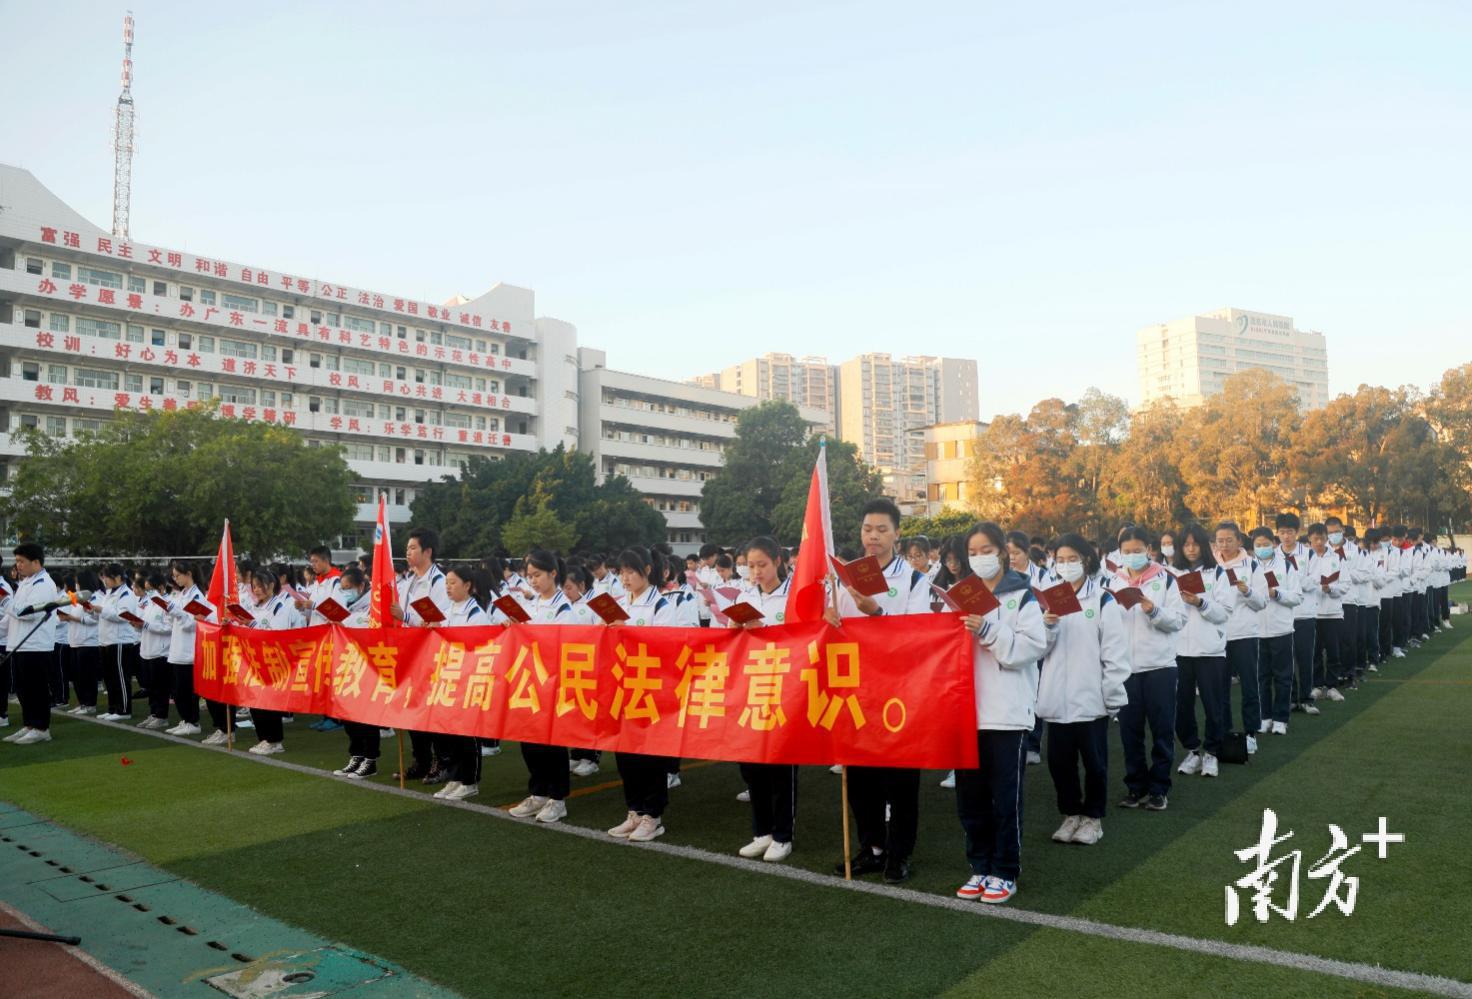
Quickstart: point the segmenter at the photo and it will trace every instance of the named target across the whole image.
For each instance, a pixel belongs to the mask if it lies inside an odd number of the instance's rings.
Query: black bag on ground
[[[1218,755],[1218,759],[1223,763],[1238,764],[1248,764],[1249,758],[1245,732],[1226,732],[1223,737]]]

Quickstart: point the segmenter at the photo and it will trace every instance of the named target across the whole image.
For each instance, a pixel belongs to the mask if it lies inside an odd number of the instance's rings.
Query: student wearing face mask
[[[1158,555],[1155,560],[1169,569],[1172,565],[1176,551],[1175,534],[1168,532],[1162,534],[1158,549]]]
[[[1365,670],[1377,673],[1383,660],[1380,651],[1380,617],[1381,595],[1388,582],[1384,567],[1384,554],[1381,550],[1381,531],[1377,528],[1368,528],[1358,554],[1360,599],[1360,650]]]
[[[1232,728],[1231,677],[1236,676],[1240,680],[1241,716],[1249,755],[1257,750],[1256,738],[1262,722],[1259,677],[1259,613],[1268,603],[1267,589],[1262,570],[1241,545],[1243,536],[1235,522],[1222,521],[1214,531],[1218,564],[1236,578],[1231,584],[1235,591],[1229,599],[1226,649],[1228,674],[1224,679],[1223,697],[1227,729]]]
[[[910,877],[910,857],[914,849],[918,827],[920,770],[911,768],[847,767],[851,805],[861,845],[851,862],[853,876],[881,872],[888,883],[902,883]],[[830,604],[825,610],[825,618],[836,627],[842,626],[842,619],[863,616],[889,616],[930,613],[929,579],[896,554],[900,511],[892,501],[882,498],[869,501],[862,509],[861,538],[865,555],[877,558],[890,588],[872,597],[861,595],[848,586],[838,590],[836,612]],[[845,866],[842,861],[835,865],[835,874],[844,875]]]
[[[522,756],[528,771],[528,797],[508,811],[513,817],[534,819],[547,824],[558,822],[567,815],[565,800],[570,792],[571,767],[568,749],[562,746],[543,745],[523,740],[520,744]],[[533,594],[525,606],[533,625],[572,624],[573,620],[572,605],[562,587],[562,562],[554,554],[545,550],[535,550],[528,555],[524,563],[529,586]]]
[[[1315,703],[1313,677],[1316,636],[1317,587],[1309,585],[1307,565],[1312,550],[1299,539],[1302,520],[1295,514],[1286,511],[1275,518],[1276,558],[1286,563],[1298,573],[1300,588],[1300,601],[1293,609],[1293,661],[1294,679],[1291,697],[1293,711],[1316,715],[1320,713]]]
[[[1259,695],[1262,718],[1259,725],[1259,734],[1287,735],[1287,724],[1292,705],[1293,669],[1294,610],[1302,601],[1300,575],[1280,550],[1277,536],[1267,527],[1257,527],[1251,533],[1254,557],[1264,574],[1267,602],[1259,614]],[[1277,581],[1276,587],[1267,583],[1268,572]]]
[[[1236,592],[1215,560],[1207,530],[1194,522],[1175,535],[1181,539],[1170,569],[1178,577],[1190,572],[1200,573],[1205,591],[1202,595],[1180,591],[1187,619],[1177,645],[1178,680],[1176,714],[1177,737],[1187,752],[1176,772],[1212,778],[1219,776],[1219,753],[1228,722],[1224,698],[1229,686],[1227,667],[1225,626],[1229,617],[1228,608]],[[1199,696],[1204,717],[1204,741],[1199,733],[1195,702]]]
[[[1063,821],[1052,837],[1055,842],[1092,845],[1102,838],[1107,795],[1108,722],[1127,703],[1126,682],[1131,673],[1121,610],[1105,587],[1092,578],[1098,567],[1098,552],[1079,534],[1062,535],[1055,548],[1054,573],[1072,587],[1083,611],[1062,617],[1043,613],[1047,651],[1041,665],[1036,714],[1048,722],[1047,759]]]
[[[1344,593],[1341,603],[1344,624],[1340,634],[1340,657],[1342,668],[1347,680],[1353,680],[1359,674],[1360,647],[1359,617],[1360,605],[1358,578],[1361,574],[1356,557],[1358,553],[1355,545],[1348,538],[1341,518],[1331,516],[1325,519],[1324,524],[1327,532],[1326,541],[1328,547],[1340,560]]]
[[[365,779],[376,775],[381,749],[381,734],[378,726],[344,720],[343,725],[349,744],[349,761],[341,768],[334,771],[334,775],[355,780]],[[344,627],[355,628],[368,627],[371,595],[365,574],[358,567],[349,567],[340,574],[336,598],[350,614],[341,623]]]
[[[1005,551],[1008,568],[1028,578],[1030,587],[1037,589],[1045,588],[1052,582],[1047,571],[1032,561],[1029,536],[1024,532],[1013,530],[1005,535]],[[1027,765],[1038,765],[1043,760],[1041,756],[1044,720],[1037,716],[1033,728],[1024,739],[1025,761]]]
[[[1308,530],[1311,552],[1306,573],[1309,586],[1317,586],[1317,634],[1316,645],[1318,660],[1315,671],[1316,688],[1313,696],[1321,695],[1332,701],[1344,701],[1339,688],[1347,684],[1342,649],[1342,637],[1344,626],[1343,598],[1349,586],[1342,560],[1328,544],[1328,530],[1325,524],[1312,524]]]
[[[1126,794],[1119,805],[1156,811],[1167,809],[1174,758],[1177,699],[1177,635],[1186,624],[1184,605],[1173,575],[1150,558],[1154,539],[1146,528],[1132,527],[1124,534],[1120,550],[1123,566],[1109,588],[1116,593],[1131,587],[1141,593],[1140,601],[1123,612],[1131,674],[1126,683],[1128,702],[1119,713],[1120,733],[1126,766]],[[1148,721],[1151,737],[1148,765],[1144,730]]]
[[[999,603],[986,615],[966,615],[961,621],[972,634],[978,751],[978,768],[956,772],[957,813],[965,834],[966,854],[972,875],[956,892],[958,898],[992,904],[1007,903],[1019,889],[1024,759],[1023,738],[1033,728],[1038,687],[1037,663],[1047,652],[1047,637],[1041,609],[1024,574],[1008,568],[1004,532],[993,522],[975,524],[965,539],[969,573],[979,577]]]

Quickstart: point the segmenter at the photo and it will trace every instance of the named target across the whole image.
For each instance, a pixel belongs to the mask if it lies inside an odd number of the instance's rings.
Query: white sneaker
[[[585,759],[572,762],[571,769],[571,775],[579,777],[585,777],[597,774],[600,770],[600,766],[596,761]]]
[[[261,744],[261,748],[251,750],[259,755],[264,756],[275,755],[284,753],[284,745],[281,743],[274,743],[266,742]]]
[[[1252,735],[1248,735],[1246,738],[1247,750],[1249,755],[1256,754],[1258,747],[1256,738]]]
[[[1288,734],[1288,727],[1286,722],[1274,721],[1271,726],[1271,732],[1275,735],[1284,735]]]
[[[639,818],[638,826],[629,834],[628,839],[633,842],[649,842],[666,832],[659,818],[646,815]]]
[[[32,728],[15,740],[15,744],[20,745],[27,745],[52,741],[52,737],[50,731]]]
[[[8,717],[0,716],[0,728],[4,728],[9,726],[9,722]]]
[[[749,803],[751,799],[750,789],[743,789],[736,797],[736,801],[744,803]]]
[[[946,789],[954,789],[956,786],[956,774],[953,769],[939,784],[940,787]]]
[[[1084,820],[1084,816],[1070,815],[1064,818],[1060,826],[1052,835],[1052,840],[1057,842],[1064,843],[1070,842],[1081,824]]]
[[[167,720],[153,716],[149,716],[139,723],[137,727],[148,730],[157,730],[167,727]]]
[[[123,716],[109,712],[96,715],[98,720],[111,722],[121,719]]]
[[[390,738],[395,736],[395,730],[392,728],[380,728],[379,733],[382,738]]]
[[[190,736],[199,735],[202,730],[199,725],[182,721],[171,733],[180,736]],[[221,733],[222,737],[223,742],[223,733]]]
[[[1392,656],[1396,658],[1406,658],[1406,654],[1403,648],[1397,647],[1393,647],[1392,652]]]
[[[1037,765],[1041,763],[1041,754],[1035,751],[1028,751],[1026,754],[1026,765]]]
[[[477,795],[479,790],[477,784],[466,784],[460,783],[455,786],[453,790],[444,796],[446,800],[452,800],[459,801]]]
[[[480,747],[480,755],[483,757],[493,757],[501,754],[501,748],[497,746],[484,745]]]
[[[1209,753],[1203,755],[1201,767],[1201,776],[1208,777],[1214,778],[1219,776],[1219,765],[1217,757]]]
[[[462,785],[457,781],[448,781],[443,785],[432,796],[437,799],[444,799],[449,797],[457,789]]]
[[[164,730],[165,734],[177,735],[180,728],[182,728],[185,723],[182,721],[175,725]]]
[[[1314,703],[1308,703],[1303,706],[1303,713],[1310,715],[1320,715],[1321,711]]]
[[[201,745],[207,745],[211,746],[224,744],[228,741],[224,730],[217,730],[201,741]]]
[[[521,818],[531,818],[537,816],[551,799],[545,796],[539,796],[531,795],[507,811],[511,816]]]
[[[1099,818],[1082,817],[1072,837],[1072,842],[1084,845],[1094,845],[1103,837],[1102,822]]]
[[[269,744],[264,740],[259,740],[257,743],[247,748],[247,752],[258,754]],[[216,735],[224,737],[224,732],[217,732]]]
[[[1202,764],[1202,756],[1200,752],[1196,750],[1190,750],[1187,754],[1178,768],[1178,773],[1186,775],[1195,775],[1200,773]],[[1055,839],[1059,838],[1055,835]]]
[[[1346,699],[1334,686],[1326,689],[1325,696],[1331,701],[1338,702],[1342,702]]]
[[[843,765],[836,764],[829,767],[829,772],[836,775],[841,775],[843,772]]]
[[[786,859],[791,854],[793,847],[791,842],[783,842],[773,841],[761,858],[766,862],[780,862]]]
[[[1319,687],[1316,687],[1311,690],[1311,698],[1316,700],[1325,696],[1325,692],[1323,688]]]
[[[1271,720],[1265,720],[1261,721],[1259,727],[1258,734],[1267,734],[1271,732],[1272,728],[1272,724]]]
[[[233,725],[233,728],[237,730],[253,730],[255,727],[252,721],[248,719],[241,721],[239,721]]]
[[[567,816],[567,809],[564,800],[550,799],[547,803],[536,815],[536,821],[548,824],[556,823]]]
[[[681,778],[679,774],[675,773],[667,773],[667,789],[674,789],[681,786]]]
[[[235,718],[239,719],[250,720],[250,709],[246,707],[238,707],[235,711]]]
[[[640,822],[640,817],[635,811],[629,811],[623,822],[607,831],[609,835],[618,838],[628,838],[634,830],[638,829]]]
[[[762,856],[773,843],[773,838],[769,835],[756,837],[749,843],[738,850],[740,856],[748,858],[756,858]]]
[[[10,735],[6,736],[2,741],[12,743],[18,742],[23,737],[32,730],[30,727],[24,726]]]

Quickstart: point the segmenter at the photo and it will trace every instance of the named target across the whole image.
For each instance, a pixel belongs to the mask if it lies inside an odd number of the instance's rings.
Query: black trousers
[[[271,743],[282,743],[284,736],[283,713],[264,709],[250,708],[251,720],[255,727],[256,733],[260,740]],[[212,716],[214,713],[214,702],[210,702]]]
[[[1282,635],[1259,639],[1259,688],[1262,720],[1287,723],[1292,705],[1292,691],[1294,680],[1293,648],[1295,635],[1290,633]]]
[[[1295,706],[1312,704],[1314,700],[1312,693],[1315,686],[1314,678],[1317,626],[1315,618],[1303,618],[1294,620],[1293,653],[1295,676],[1293,702]]]
[[[1119,729],[1126,769],[1124,781],[1129,791],[1136,794],[1167,795],[1171,787],[1174,758],[1178,668],[1172,666],[1133,673],[1126,681],[1125,687],[1129,700],[1119,712]],[[1224,716],[1229,717],[1229,695],[1225,682],[1222,688]],[[1148,762],[1145,729],[1148,722],[1150,730]],[[1255,674],[1252,678],[1254,699],[1256,692]],[[1248,681],[1245,675],[1241,684],[1246,685]]]
[[[109,713],[131,716],[132,711],[131,694],[132,690],[129,675],[129,665],[137,656],[137,645],[110,645],[99,647],[99,663],[103,685],[107,693]]]
[[[1359,611],[1359,622],[1360,635],[1359,650],[1361,671],[1370,664],[1379,664],[1382,660],[1379,650],[1379,620],[1380,610],[1378,605],[1361,607]]]
[[[0,719],[8,719],[8,708],[10,692],[14,689],[13,678],[13,659],[5,654],[5,650],[0,649],[0,675]]]
[[[173,690],[174,702],[180,716],[181,720],[197,726],[200,720],[199,699],[195,691],[193,682],[194,668],[192,663],[170,663],[173,681]]]
[[[64,707],[69,701],[68,691],[74,678],[72,663],[71,648],[65,645],[57,645],[54,650],[48,668],[49,689],[53,706]]]
[[[1405,650],[1410,636],[1410,599],[1408,594],[1403,594],[1393,598],[1394,607],[1393,640],[1394,647]]]
[[[149,716],[156,718],[168,719],[169,715],[170,694],[172,686],[172,673],[170,665],[164,657],[148,659],[140,658],[139,667],[148,694]]]
[[[414,763],[426,770],[437,761],[441,768],[447,770],[451,763],[451,744],[448,740],[453,738],[442,734],[423,731],[410,730],[409,734],[412,754]],[[448,779],[459,779],[452,776]]]
[[[898,859],[907,859],[912,855],[918,832],[920,770],[906,768],[848,767],[849,797],[861,846],[891,854]],[[890,819],[885,820],[887,805]]]
[[[523,759],[528,770],[528,793],[533,796],[564,800],[570,792],[570,774],[568,750],[564,747],[522,742],[520,746]]]
[[[1345,624],[1341,618],[1317,618],[1316,623],[1316,652],[1315,685],[1321,687],[1336,687],[1342,683],[1341,636]]]
[[[1104,716],[1093,720],[1068,723],[1050,722],[1047,727],[1047,763],[1055,787],[1058,811],[1065,816],[1081,815],[1093,818],[1103,818],[1106,808],[1108,747],[1107,740],[1109,718]],[[1080,781],[1080,766],[1083,774],[1082,785]]]
[[[626,807],[637,814],[659,818],[669,803],[667,777],[674,759],[669,757],[619,752],[615,754],[618,771],[623,782]]]
[[[1359,606],[1346,603],[1343,605],[1344,617],[1344,626],[1341,632],[1340,649],[1341,672],[1345,680],[1353,680],[1360,665],[1359,633]]]
[[[350,757],[359,757],[377,761],[381,752],[381,739],[379,726],[345,721],[344,728],[348,736]]]
[[[978,734],[978,769],[956,772],[957,811],[965,836],[965,848],[968,861],[974,874],[1016,881],[1020,873],[1020,835],[1023,813],[1022,790],[1025,761],[1022,730],[980,730]]]
[[[54,653],[48,652],[20,651],[11,658],[14,674],[16,694],[20,702],[23,727],[44,730],[49,730],[51,707],[49,679],[50,667],[55,658]]]
[[[101,661],[99,646],[77,646],[71,648],[71,656],[73,675],[73,684],[75,688],[79,705],[93,708],[97,706],[98,685]]]
[[[1428,604],[1425,589],[1413,591],[1410,598],[1411,614],[1411,635],[1416,638],[1429,634],[1429,625]]]
[[[784,843],[793,842],[797,789],[797,767],[788,765],[741,763],[740,772],[750,791],[753,837],[771,836],[774,841]]]
[[[481,772],[481,757],[476,737],[433,733],[431,739],[434,753],[441,761],[441,767],[446,773],[446,781],[457,781],[465,785],[478,785]]]
[[[1378,620],[1379,634],[1378,638],[1379,648],[1379,661],[1383,662],[1391,657],[1393,645],[1394,599],[1389,597],[1381,599]]]
[[[1176,736],[1187,750],[1198,750],[1213,756],[1218,756],[1228,721],[1223,693],[1227,688],[1227,661],[1224,655],[1211,657],[1177,656],[1178,678],[1176,696]],[[1199,693],[1205,718],[1203,742],[1198,729],[1195,703]]]

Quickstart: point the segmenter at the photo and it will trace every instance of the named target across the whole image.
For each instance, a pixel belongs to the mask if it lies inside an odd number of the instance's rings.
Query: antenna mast
[[[130,10],[124,18],[123,31],[125,50],[121,75],[122,90],[117,103],[115,131],[115,166],[112,232],[116,236],[129,239],[131,187],[131,163],[134,150],[134,104],[131,92],[132,64],[131,55],[134,31],[134,20]]]

